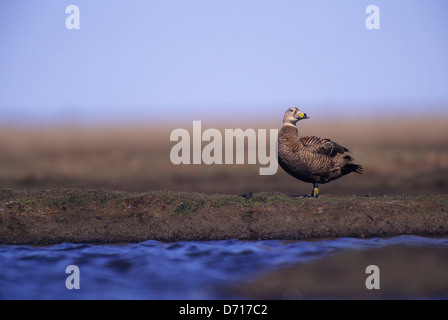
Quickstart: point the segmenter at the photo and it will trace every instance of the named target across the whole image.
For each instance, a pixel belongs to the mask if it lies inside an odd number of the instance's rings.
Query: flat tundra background
[[[187,122],[163,127],[155,125],[79,127],[28,128],[1,128],[0,133],[0,188],[39,190],[57,188],[82,188],[114,190],[132,192],[144,192],[163,189],[167,190],[212,193],[237,194],[264,192],[277,192],[293,195],[305,194],[311,192],[311,185],[292,178],[279,167],[276,175],[260,176],[259,172],[260,164],[252,165],[211,165],[174,165],[170,160],[170,150],[177,143],[170,141],[170,133],[177,128],[185,128],[191,132],[192,123]],[[364,166],[364,175],[352,174],[320,187],[321,194],[342,195],[425,195],[446,193],[448,188],[448,117],[437,118],[399,119],[347,119],[343,121],[333,121],[313,119],[300,123],[299,135],[313,135],[331,139],[350,149],[356,162]],[[203,121],[203,130],[214,127],[220,130],[240,128],[244,129],[252,128],[279,129],[282,123],[272,122],[262,124],[236,123],[225,125],[211,121]],[[203,148],[209,142],[202,142]]]

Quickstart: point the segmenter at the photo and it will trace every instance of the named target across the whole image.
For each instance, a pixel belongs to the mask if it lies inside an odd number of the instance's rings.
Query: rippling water
[[[73,244],[67,243],[45,247],[17,246],[0,246],[0,299],[205,299],[238,298],[223,296],[219,288],[225,285],[249,279],[264,272],[298,262],[305,262],[330,254],[347,250],[372,248],[394,244],[423,245],[439,245],[448,246],[448,239],[401,236],[388,239],[361,239],[345,238],[321,241],[249,241],[229,240],[221,241],[164,243],[156,241],[148,241],[137,244],[112,245]],[[68,290],[65,285],[68,275],[64,272],[69,264],[78,266],[80,273],[80,290]]]

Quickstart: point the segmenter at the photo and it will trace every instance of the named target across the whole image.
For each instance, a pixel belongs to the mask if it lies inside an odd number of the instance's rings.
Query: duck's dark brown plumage
[[[309,118],[297,108],[291,108],[286,111],[283,126],[279,133],[278,142],[278,161],[280,165],[287,173],[304,182],[313,183],[313,189],[312,196],[317,196],[318,189],[317,188],[318,184],[323,184],[339,178],[352,172],[362,173],[362,166],[353,163],[353,159],[348,153],[348,149],[328,139],[323,139],[315,136],[299,137],[296,125],[297,121]]]

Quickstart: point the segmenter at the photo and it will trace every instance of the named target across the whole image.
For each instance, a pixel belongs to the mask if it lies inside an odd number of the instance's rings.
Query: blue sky
[[[249,118],[281,117],[288,106],[299,106],[309,114],[322,116],[388,114],[439,113],[445,113],[448,102],[448,1],[444,0],[369,0],[319,0],[315,1],[287,0],[172,0],[107,0],[45,0],[33,1],[0,1],[0,123],[116,122],[139,121],[145,122],[158,121],[163,118],[197,120],[212,118],[226,120]],[[380,30],[367,30],[365,8],[372,3],[380,8]],[[76,4],[80,10],[80,30],[68,30],[65,25],[67,5]]]

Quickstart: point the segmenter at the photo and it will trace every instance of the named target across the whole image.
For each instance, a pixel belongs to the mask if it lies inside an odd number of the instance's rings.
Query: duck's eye
[[[301,118],[305,117],[304,116],[304,113],[300,113],[299,116]]]

